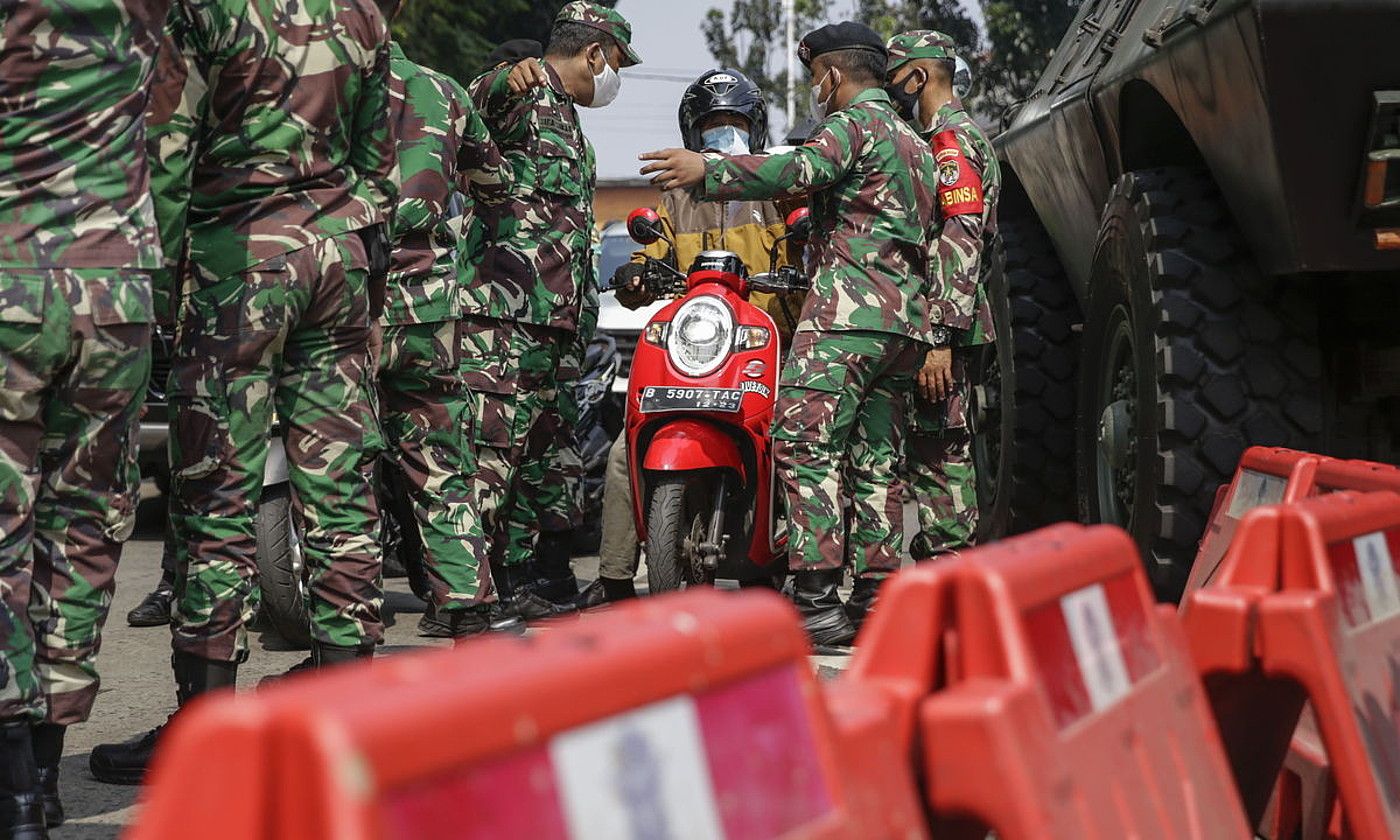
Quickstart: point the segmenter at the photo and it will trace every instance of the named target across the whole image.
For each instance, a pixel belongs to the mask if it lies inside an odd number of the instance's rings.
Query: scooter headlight
[[[733,346],[735,329],[734,316],[722,299],[708,294],[686,301],[677,311],[672,320],[667,342],[668,356],[676,367],[689,376],[698,377],[707,375],[720,367],[728,357]]]

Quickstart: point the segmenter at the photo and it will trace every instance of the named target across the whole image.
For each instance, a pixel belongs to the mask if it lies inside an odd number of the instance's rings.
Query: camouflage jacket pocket
[[[11,324],[42,324],[51,285],[52,272],[25,272],[6,268],[0,278],[0,322]]]
[[[546,144],[542,143],[536,163],[537,171],[536,186],[539,191],[557,195],[578,198],[584,194],[584,173],[577,151],[565,145],[552,143]]]
[[[154,304],[151,277],[148,273],[113,271],[107,276],[85,278],[85,289],[94,324],[98,326],[115,326],[125,324],[146,324],[154,322]]]

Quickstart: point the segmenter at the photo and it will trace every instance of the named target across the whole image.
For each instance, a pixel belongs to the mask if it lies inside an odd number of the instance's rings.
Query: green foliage
[[[410,59],[448,74],[465,84],[482,70],[487,56],[499,43],[516,38],[530,38],[546,44],[554,16],[567,0],[406,0],[405,7],[393,24],[394,35]],[[594,0],[605,6],[616,6],[616,0]]]
[[[983,108],[996,110],[1025,98],[1032,90],[1042,71],[1078,12],[1080,0],[983,0],[989,46],[988,55],[979,84],[984,92]]]
[[[719,8],[710,8],[702,25],[702,31],[708,48],[718,65],[741,70],[766,92],[771,107],[776,113],[785,111],[787,77],[785,37],[786,27],[781,0],[734,0],[728,16]],[[796,0],[796,29],[798,37],[826,22],[832,0]],[[808,99],[804,71],[799,67],[798,92],[796,100],[798,122],[808,117]]]

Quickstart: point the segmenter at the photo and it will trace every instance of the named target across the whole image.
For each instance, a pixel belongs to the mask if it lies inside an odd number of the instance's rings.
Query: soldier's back
[[[155,269],[161,261],[149,191],[142,118],[148,97],[148,85],[169,0],[68,0],[62,4],[14,0],[0,0],[0,265],[42,267],[117,267]]]
[[[192,258],[217,274],[231,274],[277,254],[383,221],[377,198],[355,155],[366,131],[388,133],[385,113],[375,122],[368,120],[361,103],[377,94],[369,87],[387,82],[387,25],[369,0],[175,0],[188,14],[191,44],[187,48],[202,67],[213,69],[202,120],[202,145],[194,174],[190,218]]]

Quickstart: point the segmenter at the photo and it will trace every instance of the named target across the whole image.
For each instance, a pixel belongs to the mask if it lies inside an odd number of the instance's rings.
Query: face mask
[[[602,70],[594,74],[593,79],[594,93],[592,102],[586,107],[595,108],[605,107],[613,102],[617,97],[620,90],[621,80],[618,73],[604,57]]]
[[[810,108],[813,118],[820,122],[829,115],[831,102],[835,95],[838,84],[833,80],[831,91],[823,100],[821,96],[821,86],[826,79],[831,77],[834,71],[830,70],[811,88],[810,97]]]
[[[886,89],[887,94],[891,97],[897,111],[901,116],[912,123],[916,128],[920,129],[924,128],[921,116],[921,97],[927,81],[922,84],[912,93],[907,91],[905,87],[912,75],[898,84],[891,84]]]
[[[702,132],[701,139],[705,149],[716,151],[729,155],[749,155],[749,133],[734,126],[720,126]]]

